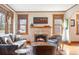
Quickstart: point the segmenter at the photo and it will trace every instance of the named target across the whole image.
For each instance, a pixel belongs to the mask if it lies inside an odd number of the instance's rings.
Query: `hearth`
[[[35,42],[47,42],[47,35],[43,34],[39,34],[35,35]]]

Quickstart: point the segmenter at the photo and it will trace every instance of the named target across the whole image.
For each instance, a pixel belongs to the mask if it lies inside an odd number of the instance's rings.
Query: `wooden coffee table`
[[[49,45],[48,42],[31,42],[31,46],[38,45]],[[25,42],[24,46],[27,47],[28,44]]]
[[[32,42],[32,46],[39,45],[50,45],[46,42]]]

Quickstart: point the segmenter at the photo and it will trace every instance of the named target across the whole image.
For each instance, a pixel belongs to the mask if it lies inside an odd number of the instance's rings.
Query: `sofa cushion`
[[[18,48],[22,46],[26,41],[27,40],[19,40],[21,41],[14,42],[13,45],[18,45]]]
[[[16,41],[16,35],[10,34],[9,36],[13,42]]]
[[[0,55],[14,55],[15,54],[15,50],[19,47],[16,45],[10,45],[4,44],[0,44]]]
[[[3,37],[0,37],[0,44],[6,44],[5,41]]]

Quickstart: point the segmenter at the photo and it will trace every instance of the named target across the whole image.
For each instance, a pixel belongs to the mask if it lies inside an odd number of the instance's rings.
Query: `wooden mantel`
[[[31,28],[51,28],[51,26],[31,26]]]

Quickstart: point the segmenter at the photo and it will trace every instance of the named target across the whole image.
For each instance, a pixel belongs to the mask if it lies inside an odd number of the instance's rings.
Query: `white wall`
[[[31,31],[30,24],[33,23],[33,17],[48,17],[48,24],[44,24],[42,25],[40,24],[37,26],[41,25],[39,26],[48,25],[52,27],[53,25],[53,14],[64,14],[64,12],[33,12],[35,13],[31,12],[29,13],[25,12],[27,13],[16,13],[19,14],[28,14],[28,35],[25,36],[26,38],[31,39]],[[51,28],[52,30],[50,34],[52,34],[53,28]],[[16,18],[16,20],[17,20],[17,19]]]
[[[79,10],[79,5],[76,5],[76,6],[67,11],[66,10],[65,17],[67,19],[69,19],[69,40],[72,41],[79,41],[79,35],[76,34],[76,14]],[[73,27],[71,27],[71,19],[75,19],[75,26]]]

